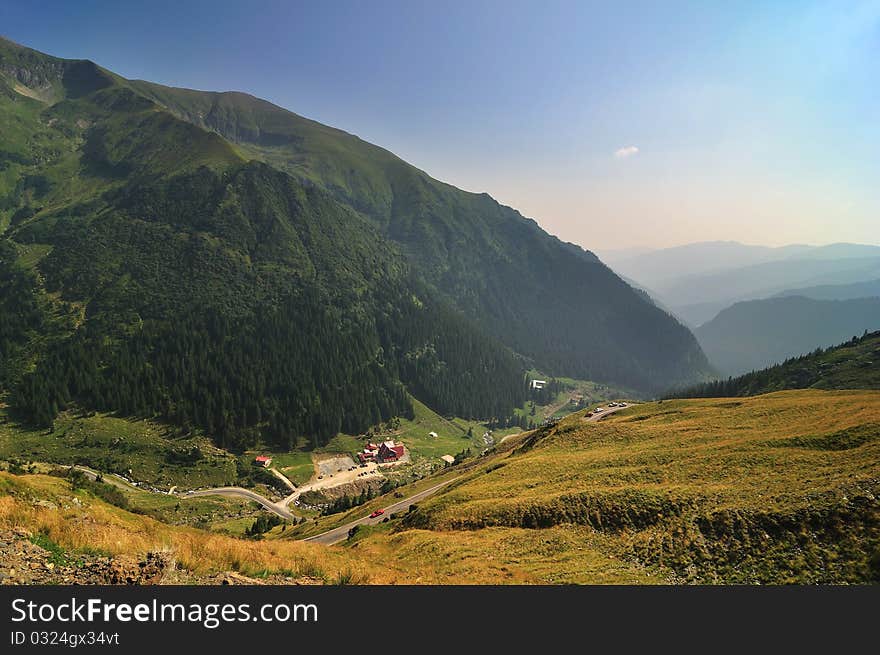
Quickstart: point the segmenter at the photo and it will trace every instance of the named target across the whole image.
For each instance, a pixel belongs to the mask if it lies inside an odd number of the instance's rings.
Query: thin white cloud
[[[639,148],[636,146],[627,146],[619,149],[614,152],[615,159],[625,159],[631,157],[635,155],[639,152]]]

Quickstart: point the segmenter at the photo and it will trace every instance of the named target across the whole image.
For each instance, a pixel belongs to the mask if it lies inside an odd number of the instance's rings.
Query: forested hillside
[[[355,432],[411,410],[406,388],[441,412],[477,417],[506,416],[526,398],[520,364],[512,353],[431,296],[412,274],[405,258],[368,222],[324,192],[260,163],[246,163],[223,138],[179,120],[91,64],[48,59],[37,69],[12,68],[6,58],[0,68],[0,115],[3,125],[0,165],[4,200],[0,249],[0,383],[20,419],[46,425],[67,406],[116,411],[125,416],[157,416],[176,425],[201,428],[223,446],[241,448],[261,440],[288,447],[305,436],[318,446],[341,430]],[[12,89],[26,81],[58,100],[51,106]],[[69,93],[73,74],[80,92]]]
[[[850,337],[880,328],[880,298],[859,298],[844,300],[818,300],[801,296],[785,296],[736,303],[720,312],[715,318],[695,329],[694,333],[711,362],[722,375],[739,375],[752,370],[759,370],[792,357],[813,351],[816,347],[826,347],[840,343]]]
[[[522,372],[537,361],[554,373],[616,382],[647,391],[704,378],[708,363],[689,331],[628,286],[588,252],[547,235],[534,223],[484,194],[469,194],[439,182],[378,147],[246,95],[193,92],[126,80],[91,62],[57,59],[0,39],[0,301],[5,317],[0,332],[0,387],[17,418],[45,426],[64,408],[77,407],[159,418],[172,424],[201,429],[224,446],[241,448],[262,440],[287,447],[303,439],[320,445],[339,431],[354,432],[411,410],[407,391],[441,413],[504,421],[527,397]]]
[[[824,389],[880,389],[880,332],[872,332],[852,339],[843,344],[825,349],[817,349],[812,353],[787,360],[781,364],[733,378],[705,383],[681,390],[674,390],[666,395],[671,398],[723,397],[734,396],[749,396],[784,390],[809,388]]]
[[[591,253],[547,234],[533,221],[484,194],[468,193],[436,180],[388,152],[347,133],[304,118],[265,101],[240,93],[214,93],[171,88],[142,81],[129,81],[130,87],[161,104],[182,119],[226,137],[243,156],[257,158],[321,187],[376,225],[383,235],[395,242],[428,286],[538,368],[580,378],[606,381],[651,391],[705,376],[708,364],[689,331],[614,274]]]

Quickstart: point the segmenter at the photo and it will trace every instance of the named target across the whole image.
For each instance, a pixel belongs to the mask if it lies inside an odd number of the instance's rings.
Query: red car
[[[383,514],[384,514],[384,509],[377,509],[369,515],[369,518],[375,518]]]

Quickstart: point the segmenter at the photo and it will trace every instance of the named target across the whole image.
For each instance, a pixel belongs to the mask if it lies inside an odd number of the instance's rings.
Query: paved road
[[[626,407],[616,407],[610,408],[604,407],[603,411],[590,417],[585,420],[591,422],[598,421],[609,415],[622,409],[625,409]],[[626,406],[629,407],[633,406],[631,403]]]
[[[385,507],[385,514],[372,519],[367,516],[320,534],[304,539],[303,541],[332,545],[347,539],[349,530],[356,525],[379,523],[386,517],[393,513],[408,509],[412,505],[439,492],[445,486],[459,479],[459,476],[426,489],[398,502],[392,504]]]
[[[458,478],[453,478],[386,507],[384,515],[372,519],[365,517],[348,523],[332,530],[308,538],[304,540],[329,545],[341,542],[347,538],[349,530],[356,525],[379,523],[389,514],[407,509],[412,505],[435,494],[441,489]],[[251,490],[239,487],[225,487],[186,492],[175,494],[185,498],[214,495],[228,497],[242,498],[256,502],[268,510],[285,519],[293,521],[300,518],[289,510],[287,505],[309,487],[305,484],[278,504]],[[120,476],[113,474],[103,476],[106,481],[135,490],[143,491]],[[598,421],[622,408],[605,408],[600,414],[595,414],[586,420],[590,422]],[[96,479],[98,472],[78,465],[71,467],[81,471],[92,479]],[[174,493],[174,486],[169,493]]]
[[[273,502],[261,495],[251,490],[238,487],[224,487],[218,488],[186,492],[179,495],[185,498],[216,495],[227,497],[233,497],[242,498],[254,501],[258,503],[268,510],[285,519],[290,520],[299,520],[299,517],[291,512],[285,507]]]

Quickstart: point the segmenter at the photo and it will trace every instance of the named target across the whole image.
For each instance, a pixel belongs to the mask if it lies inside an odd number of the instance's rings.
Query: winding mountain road
[[[179,494],[180,497],[189,498],[204,496],[220,496],[247,499],[258,503],[266,509],[287,520],[299,520],[299,517],[278,503],[274,503],[265,497],[251,490],[239,487],[222,487],[218,488],[190,491]]]
[[[443,482],[390,505],[384,508],[384,514],[374,518],[366,517],[361,518],[320,534],[305,539],[302,541],[332,545],[346,540],[350,529],[358,525],[378,523],[392,513],[407,510],[414,504],[439,492],[442,488],[459,479],[460,476]]]
[[[331,546],[347,539],[349,530],[358,525],[380,523],[388,514],[407,510],[414,504],[437,493],[443,488],[461,477],[459,476],[445,481],[385,507],[383,515],[372,518],[368,516],[355,520],[323,533],[302,540]],[[240,487],[231,486],[174,493],[175,486],[167,493],[184,498],[191,498],[205,496],[219,496],[244,499],[253,501],[282,518],[292,521],[298,521],[300,517],[289,510],[287,505],[298,496],[306,487],[301,487],[282,501],[277,503],[251,490]],[[148,491],[115,474],[109,474],[103,479],[118,486],[138,491]],[[585,419],[588,422],[595,422],[625,407],[605,408],[602,412]],[[63,467],[77,469],[93,480],[98,478],[99,472],[79,465]],[[296,489],[285,476],[283,479]],[[503,443],[506,437],[498,443]]]

